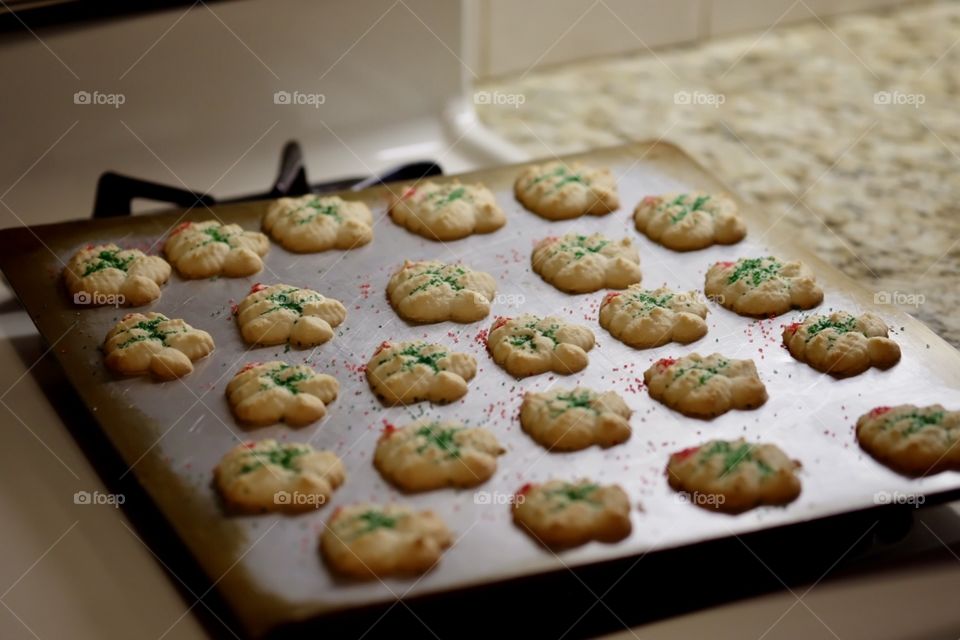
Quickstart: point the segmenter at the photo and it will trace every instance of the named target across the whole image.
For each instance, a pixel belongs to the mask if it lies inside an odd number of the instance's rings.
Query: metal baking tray
[[[874,295],[803,249],[757,208],[742,205],[750,235],[740,244],[678,254],[651,242],[633,228],[631,209],[644,195],[679,190],[725,191],[724,186],[675,146],[641,143],[566,157],[612,168],[618,178],[622,207],[611,215],[551,223],[523,210],[511,193],[517,165],[456,176],[463,181],[482,181],[494,191],[509,220],[500,231],[447,243],[427,241],[393,224],[385,215],[388,192],[384,186],[342,196],[367,202],[377,219],[374,242],[354,251],[295,255],[273,243],[263,272],[252,278],[186,281],[173,274],[160,299],[148,307],[211,332],[217,350],[184,379],[160,384],[147,378],[117,378],[106,371],[98,348],[108,330],[128,309],[74,307],[60,281],[61,268],[76,249],[94,241],[157,250],[165,234],[177,221],[210,219],[208,209],[118,219],[90,220],[0,231],[0,266],[69,378],[127,464],[251,633],[260,634],[281,624],[353,608],[601,562],[834,515],[916,495],[944,497],[960,489],[960,475],[950,471],[919,480],[899,476],[863,454],[852,435],[855,418],[875,405],[908,402],[960,407],[960,354],[918,321],[892,307],[874,305]],[[904,356],[890,371],[871,370],[852,379],[836,380],[794,360],[780,345],[780,327],[804,314],[796,311],[772,320],[750,320],[711,304],[708,335],[696,343],[636,351],[615,340],[596,323],[602,294],[566,295],[544,282],[528,266],[534,241],[574,230],[633,237],[641,255],[644,285],[702,290],[705,269],[715,261],[770,254],[807,261],[827,294],[820,311],[839,309],[876,312],[892,326]],[[399,501],[438,512],[455,533],[456,542],[436,568],[420,578],[349,582],[333,577],[318,554],[318,534],[335,506],[361,500]],[[240,440],[269,437],[306,442],[338,452],[348,469],[348,480],[324,509],[301,515],[228,516],[211,485],[211,471],[224,452]],[[802,496],[785,508],[763,508],[735,516],[710,512],[683,502],[668,486],[663,474],[668,453],[713,437],[773,441],[802,463]],[[372,466],[373,448],[385,421],[401,424],[424,414],[490,426],[507,448],[494,477],[479,488],[404,495],[384,482]],[[631,497],[634,533],[617,544],[592,543],[554,556],[513,525],[507,499],[525,482],[581,476],[622,485]],[[656,359],[695,351],[754,359],[770,398],[758,411],[732,412],[710,421],[689,419],[651,400],[642,385],[642,372]],[[619,391],[634,411],[632,439],[621,446],[570,453],[548,453],[520,430],[517,417],[523,391],[578,384]],[[279,426],[246,430],[233,420],[223,394],[228,379],[246,362],[270,359],[307,363],[338,378],[341,391],[324,421],[302,429]],[[361,369],[381,341],[415,338],[444,342],[475,355],[480,369],[465,399],[443,407],[423,403],[407,408],[384,408],[369,390]],[[389,275],[404,259],[457,260],[495,275],[500,289],[489,320],[472,324],[408,325],[390,309],[384,293]],[[349,315],[333,341],[312,350],[246,347],[230,311],[256,281],[309,287],[345,302]],[[490,361],[481,338],[495,316],[522,312],[562,315],[592,328],[598,340],[585,371],[569,377],[546,375],[516,381]],[[257,229],[266,202],[213,207],[219,219]]]

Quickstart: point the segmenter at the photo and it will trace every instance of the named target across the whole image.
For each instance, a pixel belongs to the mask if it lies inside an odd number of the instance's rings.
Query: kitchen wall
[[[521,73],[536,67],[573,61],[596,56],[621,54],[753,30],[759,33],[778,24],[825,18],[836,14],[906,3],[911,0],[472,0],[477,4],[474,8],[478,73],[485,77]]]

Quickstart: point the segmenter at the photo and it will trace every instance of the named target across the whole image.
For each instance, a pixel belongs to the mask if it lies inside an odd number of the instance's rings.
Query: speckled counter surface
[[[634,140],[663,138],[679,144],[744,198],[767,208],[771,223],[789,225],[800,241],[876,293],[884,292],[956,346],[960,344],[960,210],[960,1],[911,4],[889,12],[852,14],[822,24],[816,21],[682,48],[566,66],[490,83],[482,89],[523,96],[523,105],[491,104],[478,106],[481,118],[492,128],[535,156],[548,156]]]

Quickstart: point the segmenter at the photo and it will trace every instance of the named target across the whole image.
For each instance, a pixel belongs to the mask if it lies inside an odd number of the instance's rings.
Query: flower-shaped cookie
[[[562,291],[570,293],[584,293],[596,291],[603,288],[621,289],[640,281],[641,276],[639,256],[630,239],[624,238],[617,242],[612,241],[600,234],[587,236],[573,233],[560,237],[548,237],[538,243],[532,252],[532,267],[543,279]]]
[[[823,293],[809,270],[803,263],[795,261],[784,263],[773,257],[742,259],[735,262],[718,262],[711,266],[706,275],[705,293],[726,308],[746,316],[765,316],[780,315],[794,308],[808,309],[819,305],[823,299]]]
[[[366,366],[367,379],[374,394],[390,405],[402,404],[407,405],[423,401],[444,404],[457,400],[467,393],[467,384],[476,374],[477,364],[474,357],[465,353],[453,352],[443,345],[426,343],[421,341],[397,342],[384,341],[379,347]]]
[[[264,230],[287,250],[303,253],[325,251],[331,249],[350,249],[369,243],[373,236],[372,226],[373,220],[370,210],[362,201],[346,201],[337,196],[306,195],[298,198],[280,198],[270,205],[263,219],[262,225]]]
[[[272,361],[265,363],[251,363],[242,368],[227,385],[226,393],[232,412],[239,422],[255,426],[264,426],[282,421],[292,426],[304,426],[321,419],[326,415],[326,406],[335,400],[339,391],[339,384],[335,378],[326,374],[318,374],[307,365],[290,365],[280,361]]]
[[[170,319],[161,313],[151,312],[146,314],[135,313],[127,314],[108,333],[104,343],[105,361],[108,368],[123,375],[138,375],[150,373],[161,379],[167,380],[185,376],[193,371],[193,361],[203,358],[214,350],[214,342],[209,333],[194,328],[181,319]]]
[[[622,292],[612,292],[607,294],[602,301],[599,314],[600,325],[616,338],[629,346],[640,349],[662,346],[672,341],[686,344],[702,338],[707,332],[706,316],[708,312],[706,305],[699,301],[700,295],[696,292],[675,292],[665,288],[647,290],[638,285],[634,285]]]
[[[320,541],[321,550],[329,566],[337,573],[354,578],[367,578],[424,573],[438,563],[445,549],[453,543],[453,536],[442,520],[431,511],[415,511],[405,506],[395,505],[358,504],[338,509],[326,525]]]
[[[224,225],[215,220],[200,222],[184,222],[172,230],[164,245],[164,253],[182,277],[189,278],[207,278],[219,275],[230,277],[243,277],[258,273],[263,267],[262,257],[269,251],[269,240],[264,234],[254,231],[247,231],[235,224]]]
[[[616,210],[619,206],[616,181],[610,169],[596,169],[583,166],[579,163],[550,162],[542,165],[531,166],[522,171],[515,183],[515,195],[525,208],[549,220],[558,220],[574,218],[587,214],[602,215]]]
[[[615,542],[627,537],[632,529],[628,496],[621,487],[614,485],[599,485],[586,479],[571,482],[555,480],[542,484],[527,484],[518,491],[513,508],[514,522],[526,530],[537,542],[547,547],[562,548],[577,546],[593,540],[604,542]]]
[[[858,418],[856,426],[856,435],[861,447],[877,460],[896,471],[909,475],[922,476],[947,470],[960,470],[960,411],[949,411],[939,404],[921,407],[913,405],[884,406],[876,408]]]
[[[308,444],[282,443],[269,439],[238,444],[224,456],[214,471],[214,481],[229,510],[245,513],[277,511],[288,512],[302,512],[322,507],[347,477],[340,458],[331,451],[317,451]]]
[[[506,216],[497,204],[492,192],[481,184],[465,185],[455,180],[447,183],[425,182],[406,188],[390,207],[389,214],[392,220],[412,232],[432,240],[457,240],[473,234],[491,233],[506,224]]]
[[[858,375],[872,366],[888,368],[899,362],[901,354],[898,344],[888,337],[888,326],[878,317],[868,312],[858,317],[839,311],[827,316],[813,316],[786,326],[783,333],[783,341],[794,357],[820,371],[838,376]]]
[[[595,444],[604,447],[616,445],[629,439],[631,430],[629,422],[632,412],[619,395],[611,391],[600,393],[587,388],[578,387],[573,389],[556,388],[543,392],[526,392],[521,406],[520,421],[523,429],[535,440],[549,450],[570,451],[583,449]]]
[[[634,219],[637,230],[647,235],[651,240],[676,251],[687,251],[705,248],[715,244],[735,244],[746,236],[746,227],[733,200],[723,195],[716,195],[694,192],[645,197],[635,209]]]
[[[487,347],[494,361],[512,375],[519,378],[553,371],[562,374],[575,373],[585,368],[589,362],[587,352],[593,348],[595,341],[593,333],[585,327],[569,323],[560,318],[551,316],[543,318],[528,314],[514,318],[498,317],[487,335]]]
[[[160,287],[169,279],[171,268],[165,260],[156,256],[148,256],[136,249],[120,249],[115,243],[85,247],[72,256],[63,272],[65,282],[75,304],[94,306],[110,305],[117,306],[139,306],[147,304],[161,297]]]
[[[781,449],[771,444],[749,443],[744,439],[732,441],[714,440],[697,447],[688,448],[671,455],[667,467],[667,477],[671,487],[687,496],[689,501],[700,507],[732,513],[738,513],[763,505],[784,505],[793,501],[799,496],[802,487],[795,471],[801,466],[798,462],[790,459]]]
[[[388,481],[406,491],[423,491],[448,487],[468,487],[481,484],[490,478],[497,469],[497,457],[505,452],[491,431],[483,428],[468,428],[458,422],[433,420],[424,418],[402,428],[387,426],[377,444],[374,459],[375,466]]]
[[[688,416],[707,418],[718,416],[732,409],[754,409],[762,405],[767,399],[767,393],[752,360],[734,360],[715,353],[705,358],[696,352],[678,359],[668,358],[660,359],[644,372],[644,380],[651,397]]]
[[[236,310],[237,321],[244,340],[249,344],[260,346],[270,346],[287,342],[296,347],[312,347],[329,341],[334,335],[333,329],[343,322],[346,316],[346,309],[341,302],[324,296],[315,291],[282,284],[267,286],[258,283],[253,286],[249,294],[241,301]]]
[[[489,314],[491,304],[496,292],[496,282],[493,277],[484,272],[475,271],[465,266],[434,261],[406,261],[402,267],[391,276],[387,288],[388,299],[395,310],[405,320],[422,323],[434,323],[446,321],[469,323],[481,320]]]

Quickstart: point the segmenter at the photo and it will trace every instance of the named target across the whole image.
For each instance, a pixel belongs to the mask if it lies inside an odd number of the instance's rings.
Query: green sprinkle
[[[763,258],[746,259],[739,262],[728,279],[728,284],[733,284],[741,279],[750,281],[753,286],[757,286],[763,282],[771,279],[778,275],[783,265],[778,261],[772,257]]]
[[[242,466],[240,470],[240,474],[246,474],[267,464],[279,466],[287,470],[296,471],[293,462],[296,458],[308,452],[308,448],[294,447],[277,447],[269,450],[252,450],[246,455],[253,459]]]
[[[122,271],[126,272],[130,264],[133,260],[135,256],[130,256],[123,258],[118,257],[119,250],[104,250],[99,253],[95,262],[87,262],[83,277],[89,276],[93,273],[110,268],[118,269]]]
[[[406,359],[403,365],[403,369],[407,370],[418,364],[428,366],[436,373],[440,372],[439,361],[448,355],[446,352],[437,352],[429,354],[424,354],[422,350],[425,345],[422,343],[417,343],[408,346],[402,351],[398,355]]]
[[[438,423],[431,423],[422,427],[416,431],[416,435],[424,438],[428,441],[422,446],[417,449],[417,453],[422,453],[429,447],[434,447],[446,453],[446,458],[459,458],[461,454],[460,450],[455,440],[455,436],[460,429],[455,428],[441,429]]]

